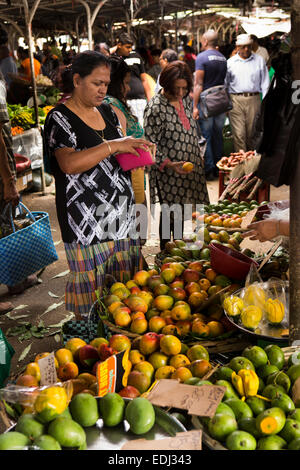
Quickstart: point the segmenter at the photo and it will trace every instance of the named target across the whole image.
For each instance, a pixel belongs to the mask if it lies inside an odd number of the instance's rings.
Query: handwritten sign
[[[257,210],[257,208],[253,208],[255,209],[248,211],[246,215],[242,218],[241,227],[242,229],[246,229],[252,222],[256,214]]]
[[[122,450],[177,450],[181,451],[188,450],[202,450],[202,430],[195,430],[191,431],[177,433],[175,437],[166,438],[153,440],[141,439],[132,440],[125,443],[121,449]]]
[[[151,391],[147,394],[147,398],[152,404],[164,407],[172,407],[187,410],[189,414],[200,416],[205,416],[210,417],[214,416],[217,407],[221,401],[226,390],[224,387],[213,385],[207,385],[197,386],[182,384],[175,380],[163,379],[158,381]]]
[[[258,271],[260,271],[264,265],[268,262],[271,257],[277,250],[281,244],[283,240],[281,237],[273,246],[260,265],[258,269]]]
[[[41,377],[40,384],[41,386],[54,384],[58,382],[57,374],[56,372],[54,356],[54,352],[51,353],[45,357],[38,360],[38,364],[40,369]]]

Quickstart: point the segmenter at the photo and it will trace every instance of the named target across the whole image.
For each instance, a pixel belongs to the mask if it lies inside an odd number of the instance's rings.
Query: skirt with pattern
[[[66,285],[65,296],[66,309],[78,316],[84,316],[88,314],[92,306],[97,299],[96,290],[100,296],[102,296],[103,288],[106,285],[107,279],[125,282],[132,278],[135,273],[143,267],[143,260],[141,250],[140,241],[128,238],[123,240],[104,242],[88,246],[72,243],[65,243],[65,250],[70,272],[69,278]]]

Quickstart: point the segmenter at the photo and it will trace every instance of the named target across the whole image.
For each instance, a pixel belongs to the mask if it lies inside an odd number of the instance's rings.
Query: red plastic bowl
[[[234,280],[241,280],[245,279],[250,269],[252,263],[258,266],[258,264],[254,260],[247,256],[235,250],[218,243],[211,243],[209,246],[210,251],[211,265],[212,269],[218,273],[226,276]]]
[[[24,171],[27,169],[31,168],[31,160],[28,158],[20,154],[15,153],[14,155],[16,164],[16,169],[17,173],[19,173]]]

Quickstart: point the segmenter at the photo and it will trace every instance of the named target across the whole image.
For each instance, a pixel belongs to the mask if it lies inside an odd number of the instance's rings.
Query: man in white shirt
[[[250,36],[252,40],[252,51],[257,54],[261,55],[265,61],[266,65],[268,62],[269,58],[269,54],[266,48],[262,46],[259,45],[258,39],[256,35],[251,34]]]
[[[227,71],[225,84],[232,100],[233,108],[229,113],[229,118],[232,132],[235,151],[244,150],[244,151],[253,150],[252,133],[253,135],[253,125],[256,117],[260,110],[261,104],[261,94],[263,99],[270,85],[270,81],[267,67],[263,58],[259,55],[252,52],[252,41],[249,35],[243,34],[237,37],[236,45],[237,47],[237,54],[229,58],[227,62]]]

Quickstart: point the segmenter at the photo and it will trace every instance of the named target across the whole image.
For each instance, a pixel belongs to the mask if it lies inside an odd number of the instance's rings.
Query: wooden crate
[[[32,184],[32,170],[30,169],[28,169],[24,171],[17,174],[16,189],[17,187],[18,192],[21,192],[29,188]]]

